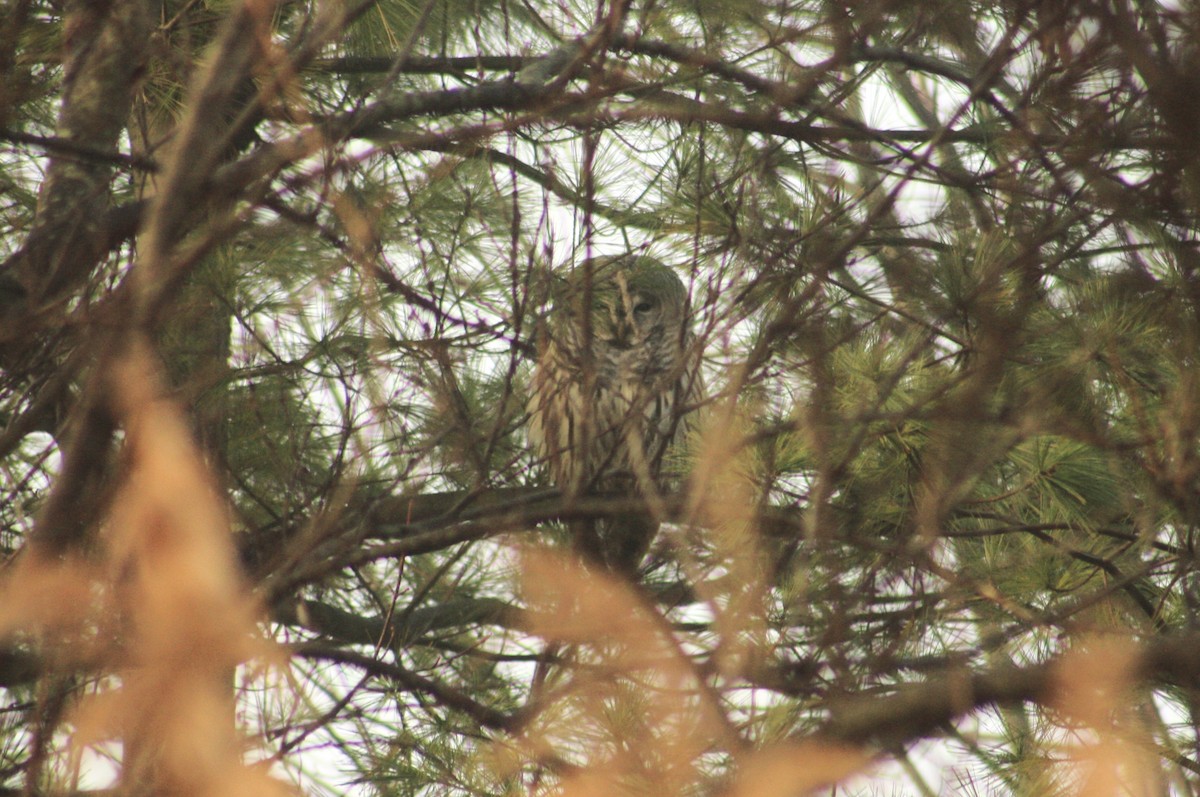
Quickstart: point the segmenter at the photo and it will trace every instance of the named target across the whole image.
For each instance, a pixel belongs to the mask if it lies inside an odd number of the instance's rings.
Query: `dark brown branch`
[[[694,67],[739,84],[753,92],[775,98],[790,97],[796,95],[796,87],[763,78],[749,71],[732,66],[728,61],[701,51],[687,48],[659,40],[644,39],[626,33],[614,38],[614,46],[636,54],[659,57],[678,63]]]
[[[314,59],[308,68],[342,74],[385,74],[393,70],[403,74],[464,74],[475,71],[487,71],[516,72],[537,59],[512,55],[487,56],[437,57],[410,55],[397,63],[395,58],[386,56],[366,56]]]
[[[82,398],[76,405],[65,450],[63,470],[55,481],[29,535],[29,543],[39,555],[57,555],[81,543],[103,516],[101,509],[106,498],[106,485],[111,475],[117,421],[109,402],[110,383],[105,364],[112,363],[115,336],[108,334],[96,343],[94,351],[95,362]]]
[[[906,51],[898,48],[877,46],[861,46],[850,49],[850,59],[857,62],[886,62],[899,64],[907,68],[940,76],[968,86],[973,77],[959,65],[923,54]]]
[[[13,288],[0,291],[0,316],[13,317],[29,296],[36,305],[70,290],[92,273],[108,250],[109,235],[104,229],[109,193],[109,183],[117,142],[127,121],[135,84],[134,75],[141,67],[150,30],[149,4],[139,0],[121,3],[68,2],[66,26],[74,32],[69,36],[55,153],[39,193],[39,211],[32,229],[18,252],[7,260],[0,275]]]
[[[409,646],[429,634],[443,629],[477,625],[497,625],[512,629],[523,629],[519,609],[495,598],[468,598],[464,597],[414,609],[403,614],[399,622],[375,616],[364,616],[314,600],[303,600],[282,603],[272,612],[272,618],[277,622],[302,628],[342,644],[377,645],[393,648]]]
[[[0,319],[0,342],[6,343],[30,339],[31,325],[39,325],[38,317],[30,314],[38,309],[38,303],[29,304],[29,291],[17,278],[25,269],[36,267],[45,253],[40,242],[32,236],[25,246],[7,258],[0,266]],[[147,202],[140,200],[109,208],[98,213],[89,222],[89,236],[87,245],[91,254],[93,267],[99,264],[102,257],[132,238],[140,226]],[[60,231],[66,237],[69,232],[64,226]],[[52,234],[47,227],[46,235]]]
[[[438,91],[415,92],[401,95],[377,103],[362,110],[331,116],[325,122],[327,133],[335,139],[358,137],[370,138],[374,134],[387,132],[383,126],[389,123],[422,116],[459,114],[479,110],[521,110],[545,105],[547,97],[541,86],[519,83],[514,80],[481,83],[475,86]]]
[[[560,180],[551,172],[537,168],[508,153],[489,147],[452,145],[448,146],[430,147],[432,151],[451,152],[468,157],[484,158],[510,168],[515,172],[567,202],[581,206],[585,198],[571,187]],[[652,213],[639,212],[633,209],[622,209],[597,203],[593,207],[594,212],[621,225],[656,231],[661,227],[661,217]]]
[[[66,156],[82,161],[150,172],[156,172],[159,166],[153,159],[100,149],[72,140],[54,136],[43,136],[10,130],[0,130],[0,140],[39,147],[44,151],[53,155]]]
[[[856,744],[873,744],[885,748],[906,744],[931,735],[939,728],[981,708],[990,706],[1032,702],[1045,704],[1055,697],[1057,676],[1062,657],[1046,663],[1024,667],[1006,667],[980,673],[961,668],[948,670],[932,676],[925,683],[904,685],[892,696],[855,697],[833,708],[830,718],[818,733],[822,738]],[[1195,654],[1200,647],[1200,633],[1157,638],[1145,643],[1136,656],[1130,681],[1194,689],[1200,686],[1200,658]]]
[[[429,695],[442,706],[465,713],[485,728],[502,731],[516,731],[520,718],[502,712],[480,703],[463,692],[394,664],[378,660],[363,654],[314,644],[301,646],[296,649],[297,654],[309,659],[319,660],[358,667],[375,676],[393,681],[403,688],[413,692]]]

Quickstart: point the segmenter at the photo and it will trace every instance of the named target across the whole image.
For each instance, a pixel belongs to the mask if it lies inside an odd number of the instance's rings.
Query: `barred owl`
[[[674,271],[652,258],[631,254],[587,260],[556,286],[551,312],[541,338],[530,403],[529,439],[538,454],[548,463],[552,478],[568,498],[590,491],[644,496],[664,487],[663,459],[668,447],[681,437],[702,394],[695,340],[691,331],[686,288]],[[622,517],[574,524],[575,545],[588,560],[615,571],[633,571],[645,553],[658,526],[643,518]]]

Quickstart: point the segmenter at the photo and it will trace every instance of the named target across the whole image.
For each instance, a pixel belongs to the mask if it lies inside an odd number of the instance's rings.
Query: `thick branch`
[[[88,276],[106,253],[109,237],[102,228],[108,200],[112,160],[99,156],[116,153],[116,145],[127,120],[135,86],[134,73],[141,67],[150,30],[149,6],[142,0],[114,3],[75,2],[68,4],[64,87],[55,140],[59,143],[39,195],[39,212],[33,228],[23,247],[4,265],[6,277],[17,282],[36,303],[61,294]],[[26,297],[0,294],[8,306],[3,315],[13,315],[13,305]]]
[[[450,601],[401,612],[389,619],[376,616],[363,616],[312,599],[281,603],[272,614],[274,620],[287,625],[298,626],[341,644],[376,645],[397,649],[411,645],[430,633],[446,629],[477,625],[500,625],[514,630],[522,627],[518,610],[509,604],[494,598],[458,598]]]
[[[1028,702],[1045,703],[1054,698],[1062,663],[1061,657],[1046,663],[1024,667],[1010,667],[974,673],[962,668],[937,673],[924,683],[907,685],[890,697],[855,697],[836,707],[818,735],[833,740],[858,744],[874,744],[889,748],[933,735],[936,730],[974,711],[987,706]],[[1200,686],[1200,658],[1195,655],[1200,646],[1200,633],[1157,638],[1146,643],[1137,653],[1130,677],[1131,682],[1194,689]]]
[[[513,55],[442,57],[409,55],[397,63],[395,58],[384,56],[365,56],[316,59],[310,65],[310,69],[344,74],[385,74],[392,71],[402,74],[463,74],[476,71],[498,71],[515,73],[537,59]]]

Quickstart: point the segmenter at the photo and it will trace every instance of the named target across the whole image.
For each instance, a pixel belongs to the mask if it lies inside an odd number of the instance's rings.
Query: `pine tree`
[[[871,794],[900,778],[912,792],[1193,794],[1200,764],[1195,533],[1200,519],[1200,294],[1196,12],[1189,4],[1113,2],[767,2],[311,4],[13,0],[0,20],[0,542],[0,788],[36,795],[77,791],[348,794],[647,793],[797,793],[831,784]],[[707,389],[701,428],[670,458],[678,489],[647,497],[559,494],[524,434],[530,375],[555,280],[575,262],[633,250],[669,264],[688,287]],[[653,548],[633,578],[597,572],[572,558],[562,532],[574,521],[633,514],[661,525]],[[535,688],[539,661],[556,674]]]

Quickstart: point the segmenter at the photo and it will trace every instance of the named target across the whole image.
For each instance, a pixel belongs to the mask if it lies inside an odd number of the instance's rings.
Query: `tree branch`
[[[441,705],[464,713],[486,728],[502,731],[516,731],[521,718],[497,710],[478,702],[462,691],[425,677],[393,663],[384,662],[370,656],[346,650],[312,644],[298,646],[296,653],[306,658],[354,666],[362,669],[378,677],[393,681],[408,691],[430,695]]]
[[[1064,658],[1060,656],[1044,663],[1025,667],[1008,667],[974,673],[964,668],[953,668],[934,674],[925,683],[904,685],[892,696],[858,696],[831,707],[831,716],[816,735],[833,741],[876,745],[887,748],[909,743],[933,734],[936,729],[983,707],[1028,702],[1045,704],[1055,697],[1057,680]],[[1200,685],[1200,658],[1195,655],[1200,646],[1200,634],[1188,633],[1156,638],[1146,642],[1138,649],[1130,678],[1132,682],[1195,689]]]
[[[55,153],[39,193],[39,210],[32,229],[20,249],[5,262],[0,278],[13,287],[0,291],[0,316],[9,319],[26,315],[30,308],[43,306],[49,298],[60,296],[90,275],[107,252],[111,237],[104,228],[109,192],[109,182],[118,139],[126,124],[136,82],[132,75],[141,67],[150,31],[149,5],[143,0],[99,4],[79,1],[68,4],[66,24],[68,31],[63,94],[58,119]]]
[[[511,55],[446,57],[408,55],[397,64],[395,57],[385,56],[351,56],[334,58],[314,59],[309,66],[310,69],[345,74],[385,74],[394,70],[399,73],[416,74],[464,74],[474,71],[499,71],[516,73],[537,58]]]

